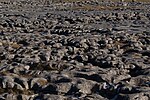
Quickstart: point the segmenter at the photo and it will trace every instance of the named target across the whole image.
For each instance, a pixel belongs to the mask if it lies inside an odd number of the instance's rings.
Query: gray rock
[[[43,98],[43,99],[50,100],[62,100],[66,99],[66,97],[58,95],[49,94],[45,94]]]
[[[7,94],[6,99],[4,100],[17,100],[17,96],[12,94]]]
[[[59,83],[57,84],[58,92],[62,94],[66,94],[71,88],[72,84],[70,83]]]
[[[149,12],[150,4],[141,2],[114,2],[106,0],[98,1],[82,1],[68,2],[60,0],[56,1],[46,0],[43,1],[39,0],[6,0],[0,1],[0,11],[1,9],[0,19],[0,84],[2,99],[4,98],[16,100],[17,99],[41,100],[45,99],[64,100],[62,99],[75,100],[83,99],[92,100],[105,100],[112,99],[116,100],[141,99],[149,99],[149,91],[150,81],[148,76],[150,75],[149,61],[150,47],[150,28],[149,30],[150,22],[150,16]]]
[[[13,88],[15,84],[14,83],[14,79],[12,77],[8,76],[4,76],[2,79],[2,87],[5,88]]]
[[[129,75],[121,75],[114,77],[114,81],[112,82],[117,83],[118,83],[123,80],[131,78],[131,76]]]
[[[1,94],[0,96],[0,100],[5,100],[5,96],[4,98]]]
[[[46,52],[41,52],[39,55],[40,59],[43,61],[49,61],[50,59],[50,51]]]
[[[37,89],[47,84],[48,80],[47,82],[47,79],[43,78],[34,78],[30,80],[30,88],[34,88]],[[36,87],[35,88],[35,86],[36,86]]]
[[[29,100],[30,97],[29,96],[20,94],[20,95],[17,96],[17,99],[20,100]]]
[[[141,100],[149,100],[149,95],[150,95],[147,91],[147,93],[142,93],[130,94],[129,97],[130,100],[138,99]]]
[[[96,83],[97,82],[94,82],[87,80],[84,79],[83,81],[83,79],[78,82],[80,83],[77,83],[77,88],[79,89],[79,93],[80,92],[83,94],[92,94],[93,91],[92,90]]]

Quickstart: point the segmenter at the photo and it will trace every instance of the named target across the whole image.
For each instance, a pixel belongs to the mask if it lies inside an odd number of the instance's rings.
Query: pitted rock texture
[[[4,1],[0,0],[0,100],[149,100],[150,98],[150,11],[148,8],[150,7],[150,3],[136,2],[117,2],[107,1],[103,2],[99,0],[83,1],[77,1],[73,2],[65,0],[63,1],[43,0],[8,0]]]

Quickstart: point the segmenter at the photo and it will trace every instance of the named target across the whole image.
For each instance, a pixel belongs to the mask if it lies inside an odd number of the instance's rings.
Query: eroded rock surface
[[[0,0],[0,100],[137,100],[150,100],[150,16],[149,3],[135,2],[108,2],[110,1],[103,2],[98,0],[73,2],[63,2],[47,0],[43,1],[37,0],[14,0],[16,1],[8,0],[4,1]]]

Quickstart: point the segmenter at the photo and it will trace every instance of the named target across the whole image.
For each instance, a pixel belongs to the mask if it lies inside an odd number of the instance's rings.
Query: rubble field
[[[150,100],[150,4],[149,0],[124,0],[126,1],[108,0],[55,0],[0,0],[0,100]]]

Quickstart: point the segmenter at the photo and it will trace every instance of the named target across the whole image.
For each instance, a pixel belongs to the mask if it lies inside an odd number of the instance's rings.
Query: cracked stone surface
[[[38,0],[0,0],[0,100],[149,100],[150,98],[150,9],[149,11],[150,3],[148,2],[119,2],[96,0],[81,0],[73,2],[65,0],[44,0],[46,1]]]

